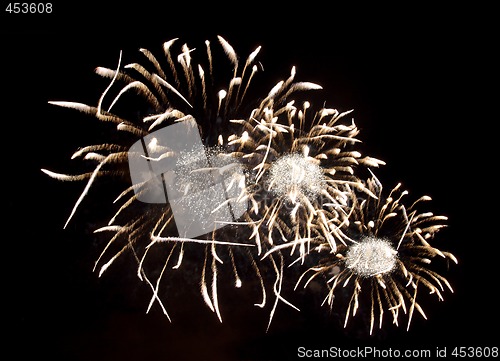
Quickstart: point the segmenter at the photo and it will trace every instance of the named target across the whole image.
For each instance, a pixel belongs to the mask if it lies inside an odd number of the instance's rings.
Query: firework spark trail
[[[100,177],[111,177],[122,187],[114,201],[118,209],[105,225],[94,232],[114,232],[94,265],[100,276],[125,252],[132,252],[137,262],[137,276],[148,284],[153,293],[147,311],[157,302],[166,316],[171,319],[159,295],[167,273],[188,262],[200,265],[200,292],[203,300],[222,323],[219,296],[222,269],[229,266],[236,287],[240,288],[247,277],[240,277],[238,268],[248,264],[261,288],[262,299],[254,305],[263,308],[270,302],[269,328],[279,302],[297,308],[283,296],[286,270],[297,264],[309,266],[310,255],[328,253],[326,265],[312,265],[299,279],[297,285],[310,274],[305,286],[318,276],[334,272],[328,281],[330,289],[325,301],[331,305],[337,285],[353,287],[345,321],[358,310],[361,287],[370,281],[372,328],[377,304],[381,326],[384,309],[389,311],[397,323],[399,309],[407,310],[405,299],[409,301],[410,321],[414,308],[424,314],[416,299],[417,284],[422,284],[440,297],[443,285],[452,288],[443,277],[425,267],[428,257],[441,256],[456,261],[452,254],[432,248],[427,241],[442,225],[425,225],[445,219],[427,214],[417,214],[412,207],[404,208],[400,203],[403,193],[395,200],[392,194],[382,203],[381,185],[374,176],[365,184],[358,174],[359,168],[377,168],[385,162],[362,154],[357,150],[359,130],[352,120],[346,120],[351,111],[342,112],[326,107],[315,111],[308,100],[300,104],[293,98],[297,92],[319,91],[323,88],[316,83],[295,81],[296,68],[292,67],[288,77],[278,82],[259,99],[250,98],[251,84],[262,68],[258,63],[259,45],[242,63],[233,47],[219,35],[218,41],[226,61],[230,64],[225,84],[222,88],[214,87],[219,83],[212,44],[205,40],[205,50],[178,44],[178,38],[163,43],[163,60],[146,49],[139,49],[147,62],[122,65],[123,57],[121,51],[116,69],[96,67],[96,74],[111,80],[95,106],[65,101],[51,101],[50,104],[79,111],[116,126],[116,130],[127,135],[120,144],[110,143],[86,146],[76,151],[72,158],[97,163],[92,172],[70,175],[42,169],[49,177],[64,181],[88,181],[74,206],[65,227],[85,201]],[[176,229],[175,206],[180,204],[201,214],[204,209],[196,192],[212,187],[208,179],[222,179],[241,167],[243,177],[233,177],[221,183],[225,198],[206,213],[211,216],[228,207],[234,219],[235,210],[245,208],[242,215],[233,221],[215,219],[213,231],[199,237],[185,237]],[[147,162],[149,169],[167,160],[176,159],[175,179],[169,171],[160,175],[164,185],[175,180],[183,197],[180,201],[164,196],[165,202],[158,204],[145,204],[140,200],[154,193],[158,183],[147,180],[130,184],[130,159]],[[184,153],[158,141],[154,134],[164,128],[179,123],[197,125],[203,143],[202,147]],[[396,218],[404,227],[395,233],[399,238],[386,240],[376,233]],[[401,252],[415,253],[420,265],[405,262]],[[141,144],[144,151],[132,151],[131,144]],[[376,259],[365,258],[370,252]],[[414,289],[413,297],[406,288]],[[132,95],[135,102],[127,103]]]

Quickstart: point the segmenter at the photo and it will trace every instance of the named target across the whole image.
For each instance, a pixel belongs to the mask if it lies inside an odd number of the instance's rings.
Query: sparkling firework
[[[285,268],[297,264],[308,266],[313,254],[328,252],[323,264],[312,266],[298,281],[313,273],[309,280],[321,274],[330,275],[327,301],[331,305],[339,284],[354,287],[346,318],[358,308],[361,285],[369,286],[372,296],[372,329],[376,304],[380,309],[380,325],[384,308],[390,311],[396,323],[400,308],[406,312],[405,299],[410,301],[410,318],[415,308],[424,314],[416,299],[417,284],[422,284],[441,297],[442,283],[451,288],[445,279],[424,266],[431,256],[438,255],[456,260],[451,254],[434,249],[426,242],[442,225],[420,227],[425,223],[444,219],[407,209],[391,196],[382,204],[381,186],[374,178],[365,183],[359,176],[358,168],[377,168],[385,162],[361,154],[357,148],[359,131],[353,121],[345,121],[351,111],[343,112],[330,108],[314,109],[309,101],[297,102],[297,93],[321,90],[321,85],[295,81],[296,70],[293,66],[288,77],[256,97],[251,95],[254,78],[264,69],[256,59],[260,51],[258,46],[242,63],[230,44],[219,35],[218,42],[230,66],[218,76],[219,68],[214,64],[211,43],[206,40],[204,49],[192,49],[185,44],[179,47],[176,38],[163,44],[164,56],[159,60],[147,49],[139,49],[148,61],[143,65],[133,63],[123,66],[121,53],[116,70],[98,67],[95,73],[111,81],[95,106],[65,101],[51,101],[53,105],[74,109],[116,126],[120,135],[118,142],[85,146],[72,155],[95,164],[93,171],[75,175],[62,174],[42,169],[48,175],[61,181],[87,181],[64,227],[70,222],[99,178],[109,177],[124,188],[117,189],[116,211],[105,225],[94,231],[113,234],[94,265],[100,276],[124,253],[131,252],[137,263],[137,277],[149,285],[153,293],[147,312],[157,302],[170,320],[159,287],[166,282],[166,274],[188,262],[198,266],[200,291],[206,304],[222,322],[218,292],[221,268],[228,266],[233,275],[235,288],[243,285],[240,269],[250,270],[262,289],[256,305],[262,308],[271,303],[269,325],[280,301],[295,308],[282,294]],[[159,135],[165,130],[199,134],[200,144],[187,149],[176,148],[174,135],[165,143]],[[391,233],[384,234],[389,218],[401,227]],[[169,164],[169,171],[153,171]],[[269,288],[274,300],[269,302]],[[142,164],[136,173],[133,166]]]
[[[377,197],[359,197],[354,195],[350,198],[354,202],[348,222],[344,223],[341,230],[345,242],[334,252],[328,249],[328,245],[321,245],[317,248],[320,252],[329,251],[329,253],[321,262],[304,272],[299,282],[306,279],[305,286],[320,275],[325,276],[329,291],[325,300],[327,304],[333,307],[336,294],[347,294],[349,299],[345,313],[345,326],[351,316],[356,315],[358,309],[366,302],[370,304],[370,335],[377,319],[381,329],[384,312],[390,313],[394,324],[398,325],[401,311],[408,315],[408,329],[415,309],[426,319],[423,309],[417,301],[417,288],[422,286],[443,301],[442,292],[447,288],[453,292],[452,288],[446,278],[430,268],[432,259],[437,256],[458,263],[454,255],[431,246],[430,241],[441,228],[445,227],[446,217],[435,215],[430,212],[421,213],[416,209],[420,203],[431,200],[429,196],[423,196],[408,207],[404,205],[403,198],[408,193],[401,190],[401,184],[397,185],[387,196],[382,193],[382,185],[374,175],[367,183],[369,188]]]

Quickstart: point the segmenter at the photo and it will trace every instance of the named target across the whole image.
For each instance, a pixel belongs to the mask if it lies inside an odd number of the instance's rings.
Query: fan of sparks
[[[260,288],[255,305],[262,308],[270,307],[268,328],[279,302],[295,308],[290,295],[283,295],[285,283],[307,286],[314,279],[324,279],[328,289],[325,303],[333,307],[337,292],[352,292],[346,306],[346,322],[363,305],[361,291],[368,288],[372,331],[377,316],[381,328],[384,311],[390,313],[396,325],[401,311],[408,312],[410,321],[414,309],[425,315],[416,298],[418,285],[422,285],[441,299],[444,286],[452,290],[445,278],[428,268],[431,258],[435,256],[456,260],[452,254],[433,248],[428,242],[442,226],[445,218],[415,211],[414,205],[406,208],[395,195],[399,189],[395,188],[387,198],[383,198],[382,186],[374,176],[365,181],[360,175],[385,163],[381,160],[362,155],[358,148],[358,127],[348,117],[350,111],[340,112],[332,108],[314,108],[310,101],[298,101],[298,96],[323,89],[315,83],[295,81],[296,70],[293,66],[288,76],[256,96],[251,86],[265,70],[257,58],[261,48],[257,48],[242,61],[228,42],[219,35],[216,53],[208,40],[200,48],[191,48],[175,39],[164,43],[162,58],[145,49],[140,49],[144,62],[124,65],[121,52],[115,69],[98,67],[96,73],[110,81],[95,106],[65,101],[50,101],[54,105],[79,111],[116,126],[119,142],[91,145],[78,149],[71,157],[95,164],[93,171],[72,175],[41,169],[51,177],[63,181],[82,181],[86,183],[67,220],[65,228],[81,207],[91,207],[92,188],[102,177],[111,178],[116,184],[115,214],[95,232],[107,232],[111,234],[95,264],[100,277],[122,254],[130,252],[136,261],[135,268],[139,279],[149,285],[152,295],[147,312],[156,302],[168,318],[166,294],[160,289],[168,280],[166,275],[194,264],[199,266],[200,295],[222,323],[222,313],[219,305],[220,273],[229,271],[234,277],[234,287],[243,287],[244,281],[255,282]],[[211,186],[206,176],[211,171],[223,176],[235,163],[242,171],[239,176],[224,184],[226,199],[209,211],[210,215],[228,205],[241,211],[231,220],[216,221],[217,227],[203,235],[184,237],[176,227],[174,202],[143,203],[140,195],[152,191],[149,183],[133,184],[129,166],[131,145],[164,128],[178,123],[197,125],[203,146],[201,151],[182,154],[177,150],[148,144],[159,149],[159,157],[146,157],[152,164],[169,158],[177,160],[184,201],[193,212],[203,207],[193,193]],[[214,58],[226,63],[225,71],[216,66]],[[209,163],[192,161],[200,156]],[[314,263],[320,255],[321,263]]]
[[[331,307],[340,301],[335,300],[335,295],[341,293],[342,298],[347,301],[345,305],[336,305],[340,307],[345,306],[345,326],[351,316],[355,316],[358,309],[369,303],[370,333],[371,335],[377,320],[378,327],[382,328],[384,312],[388,312],[392,317],[392,322],[398,325],[401,312],[408,315],[408,329],[415,309],[426,319],[427,318],[423,309],[416,299],[418,286],[423,287],[443,301],[442,293],[446,289],[453,291],[452,287],[445,277],[429,268],[434,257],[451,260],[457,264],[457,258],[452,254],[433,247],[429,243],[440,229],[444,227],[447,217],[435,215],[431,212],[419,212],[417,208],[423,202],[432,200],[427,196],[422,196],[409,206],[405,206],[404,198],[409,192],[401,190],[401,183],[393,188],[388,195],[383,194],[383,186],[373,174],[367,182],[367,188],[377,197],[367,197],[352,195],[352,206],[348,221],[343,224],[340,232],[344,240],[335,252],[331,252],[328,244],[318,244],[316,250],[323,254],[321,261],[304,272],[296,285],[297,288],[304,279],[304,287],[318,276],[322,276],[329,289],[324,302]]]

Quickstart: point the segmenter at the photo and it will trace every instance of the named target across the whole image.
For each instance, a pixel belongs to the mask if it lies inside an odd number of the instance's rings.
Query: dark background
[[[15,359],[28,360],[44,357],[57,360],[295,360],[298,346],[312,348],[377,346],[381,349],[431,349],[460,346],[498,346],[498,298],[497,294],[498,206],[496,131],[497,113],[487,112],[497,100],[490,91],[496,88],[491,56],[493,24],[488,21],[490,9],[446,7],[369,8],[307,3],[270,8],[260,3],[203,6],[139,2],[112,7],[88,2],[55,4],[53,15],[8,15],[2,1],[0,38],[1,52],[1,109],[4,169],[3,173],[3,295],[8,349],[14,348]],[[135,279],[135,271],[127,268],[127,259],[116,264],[100,279],[91,269],[102,247],[88,229],[77,222],[99,222],[99,211],[83,210],[66,230],[62,228],[84,183],[60,183],[42,174],[40,167],[63,172],[78,169],[69,159],[73,151],[100,138],[102,130],[92,118],[47,105],[48,100],[70,100],[94,105],[107,84],[92,72],[96,66],[116,67],[119,51],[142,60],[137,48],[144,47],[159,55],[163,42],[175,37],[198,46],[206,39],[216,42],[217,33],[226,38],[242,58],[262,44],[260,58],[271,86],[288,75],[292,64],[297,66],[297,80],[315,82],[324,86],[319,99],[340,110],[354,109],[353,117],[360,128],[365,153],[388,162],[377,174],[388,189],[400,181],[415,199],[426,193],[434,198],[428,209],[449,216],[449,227],[439,233],[434,243],[438,248],[453,252],[460,261],[445,272],[456,292],[444,292],[444,303],[432,297],[423,305],[429,319],[425,321],[416,313],[408,333],[405,324],[396,329],[387,317],[385,331],[372,337],[362,337],[339,326],[343,321],[330,316],[311,297],[302,302],[300,313],[280,304],[269,332],[265,333],[268,313],[250,305],[244,290],[225,290],[234,293],[221,305],[224,321],[222,325],[203,303],[195,286],[183,288],[186,280],[177,280],[180,290],[167,303],[173,322],[166,320],[158,306],[145,314],[151,291]]]

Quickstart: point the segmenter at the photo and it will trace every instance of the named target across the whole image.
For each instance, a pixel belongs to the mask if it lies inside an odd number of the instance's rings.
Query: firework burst
[[[346,124],[340,120],[351,112],[340,113],[334,109],[320,109],[309,118],[307,114],[310,105],[307,101],[298,109],[294,104],[294,100],[284,104],[280,97],[272,100],[265,100],[263,105],[251,115],[250,120],[241,121],[245,129],[240,137],[236,137],[229,143],[241,145],[233,153],[244,161],[252,171],[246,191],[252,206],[247,214],[249,223],[253,223],[254,235],[260,253],[264,243],[272,247],[278,242],[283,242],[285,248],[299,246],[301,257],[306,254],[305,246],[318,235],[316,228],[321,227],[324,232],[320,234],[327,237],[335,249],[335,241],[332,235],[336,233],[336,222],[347,214],[345,210],[348,202],[348,186],[369,193],[355,173],[355,168],[360,165],[378,167],[382,161],[369,157],[364,157],[352,146],[359,142],[355,137],[359,132],[354,122]],[[280,83],[271,93],[287,92],[286,83]],[[308,83],[307,88],[314,87]]]
[[[220,273],[224,266],[234,277],[234,287],[241,287],[247,274],[252,274],[261,290],[256,307],[271,305],[268,328],[280,301],[296,309],[282,294],[286,280],[284,269],[293,265],[310,265],[311,255],[329,253],[321,265],[314,265],[298,280],[329,274],[327,303],[331,304],[339,284],[353,288],[345,322],[358,308],[361,285],[371,288],[372,330],[377,306],[381,325],[384,308],[391,312],[396,323],[400,309],[406,312],[408,300],[410,319],[414,309],[424,312],[416,301],[416,288],[420,283],[441,297],[443,284],[451,288],[443,277],[425,267],[431,257],[437,255],[455,260],[451,254],[434,249],[426,242],[442,225],[421,225],[444,220],[405,207],[391,194],[383,204],[380,184],[374,177],[366,183],[360,178],[360,169],[380,167],[385,162],[361,154],[357,146],[359,130],[352,120],[347,120],[350,111],[342,112],[332,108],[314,108],[309,100],[298,102],[297,93],[321,90],[316,83],[295,81],[296,71],[294,66],[287,77],[256,97],[251,96],[254,79],[263,69],[257,58],[261,48],[257,48],[242,62],[228,41],[219,36],[217,50],[222,52],[228,66],[224,71],[215,65],[212,44],[207,40],[202,48],[190,48],[174,39],[163,44],[163,56],[160,60],[147,49],[139,49],[147,61],[124,65],[121,52],[116,69],[97,67],[96,73],[110,81],[95,106],[65,101],[50,101],[53,105],[76,110],[116,126],[118,141],[81,147],[71,157],[95,164],[92,171],[75,175],[64,174],[42,169],[49,176],[62,181],[87,181],[64,226],[70,222],[100,178],[110,178],[117,184],[116,211],[95,233],[112,233],[94,266],[100,277],[122,254],[130,252],[136,260],[138,278],[150,285],[152,295],[147,311],[157,302],[169,320],[164,294],[160,289],[169,274],[189,263],[199,270],[200,293],[207,306],[223,321],[219,305]],[[269,288],[274,302],[269,302]]]
[[[381,329],[385,311],[392,316],[393,323],[398,325],[401,312],[408,315],[408,329],[415,309],[426,319],[423,308],[417,301],[417,290],[421,286],[437,296],[439,300],[443,300],[442,293],[446,288],[454,292],[447,279],[431,268],[431,260],[436,257],[458,262],[453,254],[439,250],[429,243],[440,229],[444,227],[447,217],[436,215],[430,212],[419,212],[417,208],[422,202],[429,201],[431,197],[423,196],[409,206],[405,206],[403,199],[407,194],[399,183],[387,196],[382,193],[382,185],[374,175],[367,182],[367,188],[374,193],[377,197],[361,197],[353,195],[350,199],[354,202],[348,221],[340,228],[344,241],[335,253],[325,245],[319,245],[317,250],[329,253],[321,262],[304,272],[296,288],[303,279],[306,287],[313,279],[321,275],[325,276],[329,291],[324,302],[334,308],[336,295],[348,297],[344,327],[348,322],[349,318],[355,316],[358,310],[365,302],[370,304],[370,335],[377,320]]]
[[[223,177],[237,160],[231,157],[227,142],[228,134],[238,130],[230,121],[239,111],[251,81],[258,69],[255,60],[260,47],[249,55],[241,70],[235,51],[223,38],[219,37],[219,42],[230,64],[229,81],[216,92],[211,42],[206,41],[204,51],[189,48],[186,43],[180,47],[178,56],[173,54],[177,39],[163,43],[164,59],[158,60],[148,49],[139,49],[146,59],[146,64],[132,63],[123,66],[121,52],[116,70],[102,67],[96,68],[96,74],[111,80],[95,106],[65,101],[50,101],[53,105],[74,109],[94,117],[103,122],[113,123],[120,134],[120,143],[92,145],[79,149],[72,157],[97,163],[92,172],[75,175],[62,174],[42,169],[48,175],[62,181],[88,181],[83,191],[77,200],[65,225],[72,219],[78,208],[82,206],[93,185],[99,178],[112,177],[117,184],[126,184],[124,188],[118,191],[115,202],[119,208],[106,224],[94,232],[109,232],[113,234],[94,266],[101,276],[124,252],[132,252],[138,264],[137,272],[140,279],[148,283],[154,293],[147,311],[155,302],[159,303],[164,313],[170,318],[162,301],[158,295],[161,281],[169,269],[181,268],[190,244],[195,243],[204,248],[201,259],[201,292],[206,303],[222,320],[218,305],[217,288],[218,266],[229,262],[234,270],[236,287],[241,286],[232,245],[251,246],[250,242],[231,242],[226,240],[238,238],[234,227],[226,227],[222,233],[215,228],[202,235],[188,236],[179,225],[182,216],[174,220],[174,210],[190,208],[198,218],[207,214],[215,218],[223,204],[216,203],[215,209],[200,211],[204,197],[214,197],[219,188],[212,188],[210,193],[204,192],[202,197],[192,195],[214,185],[214,177]],[[176,194],[158,192],[158,179],[133,180],[134,176],[141,178],[142,174],[134,174],[131,164],[145,163],[151,169],[170,159],[175,168],[173,182],[177,183]],[[171,145],[161,143],[158,130],[182,123],[181,130],[200,134],[201,145],[190,149],[173,149]],[[236,177],[224,184],[223,192],[239,199],[242,181]],[[204,52],[199,63],[195,63],[192,54]],[[190,247],[195,258],[201,253],[194,247]],[[162,175],[161,181],[168,183],[167,175]],[[259,271],[254,262],[255,273],[260,277]],[[155,262],[147,263],[153,254]],[[158,262],[159,254],[163,255],[163,260]],[[207,222],[206,228],[215,222]]]

